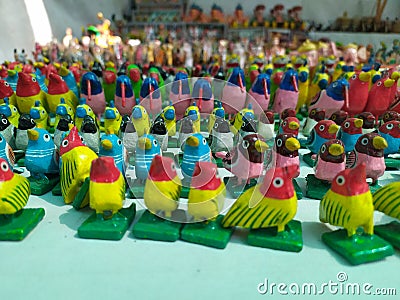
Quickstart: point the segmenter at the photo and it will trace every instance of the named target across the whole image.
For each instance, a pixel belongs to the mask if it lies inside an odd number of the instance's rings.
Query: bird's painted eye
[[[50,135],[49,134],[45,134],[43,137],[44,141],[46,142],[50,141]]]
[[[153,145],[155,146],[159,145],[158,144],[157,140],[153,140]]]
[[[249,146],[250,145],[248,141],[244,140],[242,143],[243,148],[247,149]]]
[[[336,120],[336,115],[334,115],[330,118],[333,120]]]
[[[88,112],[92,112],[92,109],[90,108],[88,108]]]
[[[284,180],[282,178],[278,177],[273,180],[273,185],[275,188],[279,188],[283,186],[284,182]]]
[[[3,172],[7,172],[9,169],[9,167],[7,163],[6,162],[2,162],[1,165],[1,169]]]
[[[35,124],[35,121],[32,119],[30,119],[31,124]]]
[[[364,138],[361,140],[361,144],[365,146],[366,145],[368,145],[368,138]]]
[[[357,75],[355,74],[350,78],[353,80],[355,80],[357,77]]]
[[[80,139],[83,144],[84,142],[84,141],[83,137],[80,136]]]
[[[283,127],[287,126],[287,122],[285,120],[282,125]]]
[[[117,143],[118,145],[122,145],[122,141],[119,139],[118,138]]]
[[[13,112],[18,112],[17,108],[15,107],[13,107]]]
[[[217,129],[219,125],[218,123],[215,123],[214,126],[215,129]]]
[[[42,110],[42,114],[45,114],[45,110]]]
[[[325,153],[326,149],[326,145],[322,145],[321,148],[321,153]]]
[[[320,131],[324,131],[325,127],[325,125],[320,125],[319,128]]]
[[[0,144],[3,140],[3,139],[0,135]]]
[[[349,128],[350,127],[350,123],[349,122],[345,122],[344,126],[345,128]]]
[[[389,118],[389,114],[387,114],[389,113],[385,114],[384,118],[388,119]]]
[[[276,143],[278,147],[281,147],[283,143],[282,139],[278,139]]]
[[[171,163],[171,169],[174,171],[176,171],[176,168],[175,163]]]
[[[63,147],[67,147],[69,143],[69,141],[68,140],[64,140],[61,145]]]
[[[377,83],[377,86],[381,86],[382,84],[381,80],[380,82],[379,80]]]
[[[4,84],[7,88],[9,85],[9,83],[8,82],[4,82]]]
[[[144,110],[143,109],[142,114],[146,114],[147,112],[148,111]]]
[[[393,125],[394,124],[390,123],[386,125],[386,128],[389,130],[393,129]]]
[[[2,119],[2,123],[6,125],[7,123],[7,119]]]
[[[345,184],[346,180],[345,180],[344,176],[340,175],[342,176],[338,176],[336,179],[336,183],[341,186]]]
[[[336,83],[335,81],[332,86],[335,87],[338,85],[337,81]]]
[[[36,78],[32,77],[32,82],[37,82]]]
[[[205,145],[207,144],[207,143],[206,139],[203,138],[202,142],[204,146]]]
[[[314,110],[312,110],[310,114],[313,115],[315,115],[316,111]]]

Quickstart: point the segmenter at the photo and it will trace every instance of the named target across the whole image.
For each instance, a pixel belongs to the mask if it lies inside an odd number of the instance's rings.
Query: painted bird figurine
[[[108,68],[107,66],[103,73],[103,82],[102,84],[107,104],[109,104],[111,100],[114,100],[116,87],[117,73],[115,67],[116,66],[112,63],[111,62]]]
[[[49,113],[55,114],[57,107],[62,99],[64,99],[65,103],[75,111],[75,109],[78,104],[78,99],[74,93],[74,92],[70,90],[65,82],[60,75],[54,73],[50,73],[49,78],[48,93],[46,97],[49,109]]]
[[[139,95],[142,84],[142,77],[140,68],[135,64],[129,64],[127,68],[127,74],[129,77],[131,81],[131,84],[133,88],[135,96]]]
[[[349,117],[349,115],[346,111],[342,110],[338,110],[338,111],[333,112],[329,118],[329,120],[331,120],[335,122],[338,126],[341,126],[345,120]]]
[[[13,170],[15,162],[15,158],[13,150],[1,133],[0,134],[0,158],[6,160],[11,169],[12,170]]]
[[[283,119],[279,127],[278,132],[279,133],[294,134],[296,138],[298,135],[300,126],[300,122],[297,117],[285,117],[287,118]]]
[[[205,113],[209,114],[213,111],[214,105],[214,96],[212,90],[211,84],[208,79],[202,78],[198,78],[200,79],[197,79],[194,85],[192,92],[192,99],[195,100],[200,112],[201,113]]]
[[[191,118],[184,118],[180,120],[180,127],[178,137],[178,146],[181,148],[182,152],[185,146],[186,140],[186,139],[194,133],[196,133],[196,131],[195,127]]]
[[[170,102],[170,105],[165,107],[160,115],[163,119],[164,121],[168,132],[168,136],[175,136],[176,134],[176,113],[175,108],[172,104],[172,102]]]
[[[15,129],[14,125],[10,123],[6,116],[4,114],[0,114],[0,133],[9,145],[13,148],[15,148],[15,139],[14,132],[15,134]]]
[[[320,121],[325,119],[325,110],[320,108],[315,108],[310,111],[308,116],[306,120],[302,129],[302,134],[306,137],[308,137],[310,134],[315,125]]]
[[[64,98],[62,98],[61,97],[60,102],[57,106],[56,111],[56,115],[54,124],[54,128],[57,128],[59,120],[62,118],[64,118],[68,115],[71,120],[74,120],[75,116],[74,109],[67,104],[65,102]]]
[[[88,115],[84,117],[80,131],[79,131],[84,140],[85,144],[96,153],[100,152],[99,151],[100,145],[100,131],[96,123],[96,121],[90,116]]]
[[[270,163],[270,168],[280,167],[297,166],[298,170],[294,175],[293,173],[293,178],[300,176],[300,160],[298,152],[300,148],[300,144],[295,134],[287,133],[281,133],[276,136],[274,146],[272,153],[272,160]]]
[[[182,119],[186,110],[189,106],[191,101],[189,81],[187,73],[183,72],[178,72],[175,76],[174,80],[171,85],[170,98],[175,108],[176,114],[176,119],[178,120]]]
[[[290,166],[285,168],[279,167],[268,170],[262,182],[246,190],[236,201],[231,207],[223,219],[221,223],[223,227],[231,227],[236,226],[253,229],[275,227],[277,227],[277,234],[280,235],[284,233],[285,227],[294,217],[297,211],[297,198],[292,181],[294,175],[297,171],[296,166]]]
[[[379,135],[380,135],[387,141],[388,147],[384,149],[384,156],[386,157],[390,154],[394,154],[398,153],[400,146],[400,121],[394,120],[387,122],[380,126],[378,130]]]
[[[231,172],[237,177],[238,184],[249,183],[251,178],[257,178],[262,175],[264,158],[264,153],[268,148],[268,146],[260,135],[253,133],[255,134],[249,134],[243,137],[243,140],[237,144],[236,148],[231,152],[227,153],[223,160],[225,168]]]
[[[365,107],[367,104],[369,89],[370,73],[361,71],[360,73],[355,73],[349,80],[348,102],[343,106],[343,110],[347,111],[351,116],[361,113],[365,111]]]
[[[99,157],[108,156],[113,158],[116,166],[124,176],[128,163],[128,156],[127,151],[123,144],[121,140],[115,133],[112,127],[108,127],[105,134],[100,138],[100,144]]]
[[[122,121],[122,117],[119,111],[115,106],[114,104],[114,100],[111,100],[106,108],[104,116],[104,126],[107,130],[107,128],[112,128],[113,132],[117,134],[118,135],[119,133]],[[128,117],[130,114],[129,112]]]
[[[395,84],[395,80],[387,78],[387,79],[383,78],[374,83],[369,93],[367,103],[364,110],[370,112],[374,115],[376,119],[379,119],[379,116],[386,112],[388,110],[391,103],[391,99],[389,98],[391,93],[391,87]]]
[[[390,183],[379,189],[373,194],[373,199],[374,209],[394,218],[400,219],[400,207],[399,203],[400,181]]]
[[[17,107],[12,104],[9,103],[9,99],[7,98],[5,98],[3,104],[0,104],[0,114],[1,114],[5,115],[11,124],[15,126],[13,127],[18,127],[18,122],[20,115],[18,111]]]
[[[320,212],[319,217],[321,222],[328,223],[332,225],[344,227],[347,231],[348,237],[355,237],[358,227],[363,227],[365,234],[373,235],[373,216],[374,208],[372,195],[370,191],[369,186],[366,182],[366,165],[363,163],[358,165],[353,169],[347,169],[339,172],[332,182],[332,186],[325,195],[320,203]]]
[[[337,135],[337,138],[341,140],[344,144],[346,153],[349,152],[353,151],[355,146],[358,139],[362,134],[362,129],[363,121],[362,119],[354,118],[347,118],[343,123]]]
[[[20,72],[18,76],[18,82],[16,92],[16,98],[18,110],[22,113],[29,113],[31,108],[33,107],[36,101],[40,101],[45,108],[47,104],[46,99],[46,94],[41,90],[39,85],[35,77],[25,73]]]
[[[94,73],[90,72],[86,72],[81,79],[81,93],[80,97],[86,99],[86,104],[90,106],[96,116],[100,119],[102,113],[104,113],[106,106],[105,96],[102,87],[101,83],[98,77]]]
[[[54,135],[54,144],[56,145],[57,149],[60,149],[61,143],[63,139],[74,125],[73,120],[70,115],[67,114],[66,116],[63,116],[58,120],[57,125],[55,128]]]
[[[96,116],[90,106],[86,104],[86,100],[85,98],[81,98],[80,100],[80,104],[77,106],[76,111],[74,122],[74,123],[78,130],[79,131],[81,130],[82,124],[86,116],[90,116],[90,117],[98,122],[98,121],[96,118]]]
[[[136,105],[136,95],[134,93],[133,87],[131,86],[131,82],[128,76],[124,75],[120,75],[117,79],[116,83],[115,98],[114,96],[115,107],[117,108],[121,115],[130,115],[134,106]]]
[[[213,153],[221,151],[226,151],[226,150],[230,151],[233,147],[233,138],[234,136],[230,129],[230,125],[228,121],[223,118],[217,117],[214,122],[214,126],[210,133],[209,137],[210,147]]]
[[[239,111],[231,121],[231,130],[235,136],[242,127],[246,120],[254,120],[255,118],[254,112],[250,103],[247,108],[244,108]]]
[[[188,213],[193,216],[194,222],[207,221],[212,221],[216,219],[223,207],[226,195],[225,185],[222,179],[218,177],[218,168],[214,163],[205,161],[198,161],[195,165],[193,175],[190,186],[190,189],[188,197]]]
[[[27,203],[30,195],[30,185],[29,180],[25,177],[18,174],[14,174],[12,170],[6,160],[0,157],[0,215],[11,215],[16,213],[22,210]]]
[[[27,147],[29,139],[28,137],[27,130],[35,128],[36,126],[35,120],[31,118],[29,114],[22,114],[19,119],[18,122],[18,126],[15,131],[15,145],[16,149],[25,151]]]
[[[373,114],[369,112],[363,112],[359,114],[356,117],[363,120],[362,131],[363,134],[369,133],[375,131],[375,126],[376,120]]]
[[[164,217],[168,219],[172,217],[172,213],[178,208],[180,194],[182,186],[181,181],[176,171],[176,165],[172,158],[155,155],[152,161],[147,179],[145,184],[144,193],[144,201],[148,210],[154,214]]]
[[[199,108],[196,103],[197,102],[193,102],[193,104],[188,107],[185,112],[184,116],[185,118],[187,117],[191,119],[193,123],[194,128],[194,132],[200,132],[201,130],[201,117]]]
[[[34,107],[33,106],[30,110],[30,115],[33,120],[34,118],[37,127],[42,128],[47,130],[48,126],[48,121],[49,119],[48,114],[45,108],[42,106],[40,101],[36,101]]]
[[[120,171],[116,166],[112,157],[100,157],[92,161],[90,171],[89,195],[90,201],[90,207],[95,210],[97,215],[102,215],[104,220],[111,219],[123,207],[123,203],[125,199],[125,181],[124,177]]]
[[[246,97],[245,75],[243,70],[239,66],[232,69],[229,77],[226,84],[223,89],[220,101],[222,102],[225,111],[228,115],[232,115],[236,113],[245,107]]]
[[[76,127],[74,125],[69,134],[62,140],[60,148],[60,178],[62,195],[65,203],[69,204],[73,202],[85,180],[90,176],[90,170],[92,161],[98,157],[96,153],[88,147],[84,145]],[[89,203],[89,194],[87,194],[84,199],[83,204]]]
[[[186,140],[183,152],[183,157],[181,165],[182,173],[185,179],[190,181],[193,175],[194,169],[196,162],[200,161],[204,161],[211,162],[211,157],[212,153],[206,139],[199,133],[194,133],[186,139]]]
[[[151,77],[147,77],[143,82],[140,92],[140,105],[141,105],[145,108],[148,113],[155,116],[156,115],[160,113],[162,109],[162,103],[160,90],[157,82],[156,79],[155,79]]]
[[[275,137],[275,124],[274,115],[273,111],[264,111],[260,116],[257,128],[257,132],[266,140],[269,140]]]
[[[349,84],[346,79],[343,78],[333,82],[324,90],[319,93],[312,99],[309,107],[309,111],[314,108],[320,108],[325,109],[326,113],[326,117],[329,118],[332,114],[334,112],[341,109],[348,101],[348,92]]]
[[[134,126],[129,116],[123,116],[121,126],[119,133],[119,136],[122,141],[124,146],[127,150],[128,156],[132,155],[135,151],[137,143],[138,137],[138,135]]]
[[[40,128],[34,129],[28,129],[28,135],[29,141],[27,147],[25,155],[25,166],[32,176],[36,178],[46,178],[46,174],[55,174],[59,173],[59,156],[56,147],[52,138],[50,134],[47,130]]]
[[[330,120],[321,120],[315,125],[308,138],[306,144],[307,148],[313,153],[318,153],[322,145],[322,144],[331,139],[336,139],[336,136],[338,131],[340,127],[336,125],[334,121]]]
[[[14,91],[8,82],[2,79],[0,79],[0,104],[4,103],[4,98],[8,98],[11,104],[16,105],[16,96]]]
[[[153,158],[157,155],[161,155],[161,149],[157,139],[150,134],[146,134],[140,137],[139,137],[136,150],[135,163],[135,169],[136,177],[142,184],[146,180]]]
[[[131,121],[134,126],[138,136],[139,137],[143,136],[144,134],[148,134],[150,130],[150,121],[149,116],[146,109],[141,105],[137,105],[132,109],[132,114]]]
[[[279,87],[276,91],[273,106],[274,111],[280,114],[283,110],[287,108],[296,109],[298,98],[299,91],[298,90],[298,75],[297,71],[290,67],[284,74],[280,83]]]
[[[318,154],[314,168],[315,173],[315,177],[321,180],[332,182],[338,173],[344,170],[346,166],[346,156],[343,142],[337,139],[333,139],[326,142],[322,145]]]
[[[384,160],[384,149],[388,147],[387,141],[377,133],[369,133],[361,136],[358,139],[355,147],[356,157],[356,166],[364,163],[366,166],[366,177],[372,179],[372,184],[376,183],[378,178],[383,175],[386,168]]]
[[[269,75],[264,73],[260,73],[256,78],[249,91],[247,99],[247,104],[251,103],[255,114],[258,116],[268,109],[270,101],[270,88],[271,84]]]
[[[150,132],[158,141],[160,145],[162,151],[167,151],[168,145],[168,134],[164,119],[160,116],[158,116],[154,121],[152,125],[151,124]]]
[[[78,100],[80,96],[79,93],[77,82],[75,79],[73,72],[68,69],[64,66],[60,66],[58,73],[62,78],[65,82],[70,90],[71,91],[75,94],[75,95]],[[79,83],[79,78],[78,81]]]

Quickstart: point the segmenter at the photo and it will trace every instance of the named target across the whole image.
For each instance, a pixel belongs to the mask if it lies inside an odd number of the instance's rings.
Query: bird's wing
[[[321,201],[320,206],[320,222],[327,222],[332,225],[337,226],[345,226],[349,222],[350,218],[350,213],[348,208],[346,205],[346,199],[335,193],[329,190],[325,195]]]
[[[393,182],[377,190],[373,195],[373,201],[375,210],[380,211],[390,216],[395,218],[400,219],[400,182]]]

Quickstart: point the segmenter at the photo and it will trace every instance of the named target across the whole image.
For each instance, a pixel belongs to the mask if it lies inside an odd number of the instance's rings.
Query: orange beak
[[[242,94],[244,92],[244,88],[241,76],[240,75],[239,73],[238,75],[238,79],[239,87],[240,87]]]
[[[269,99],[268,88],[267,82],[265,78],[263,80],[263,86],[265,99],[267,100]]]
[[[298,92],[298,87],[296,79],[296,78],[293,74],[292,79],[292,84],[294,88],[295,92]]]
[[[122,99],[122,107],[125,107],[126,106],[126,102],[125,89],[125,84],[123,83],[121,83],[121,87]]]
[[[87,84],[88,94],[88,100],[91,101],[91,85],[90,80],[87,80]]]

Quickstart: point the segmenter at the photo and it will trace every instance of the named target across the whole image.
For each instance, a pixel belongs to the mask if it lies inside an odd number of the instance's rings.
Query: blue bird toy
[[[182,164],[181,165],[182,173],[185,178],[190,180],[193,174],[194,169],[196,162],[200,161],[204,161],[211,162],[211,151],[207,142],[205,138],[199,133],[195,133],[187,138],[184,147]]]
[[[230,75],[225,86],[222,91],[221,99],[220,99],[227,114],[232,115],[244,108],[247,96],[246,89],[245,75],[243,70],[239,67],[235,67],[230,71]]]
[[[400,121],[394,120],[382,124],[379,128],[378,133],[387,141],[388,147],[384,149],[384,155],[387,156],[390,154],[395,154],[399,151],[400,145]]]
[[[11,168],[12,169],[13,169],[15,161],[15,158],[14,153],[12,149],[4,137],[0,133],[0,158],[2,158],[6,160]]]
[[[106,134],[101,137],[100,146],[99,156],[109,156],[114,158],[115,164],[122,174],[125,174],[126,167],[128,162],[127,159],[127,151],[123,144],[121,140],[114,132],[112,128],[108,128]]]
[[[321,120],[316,124],[312,130],[308,139],[307,138],[306,146],[312,153],[317,154],[319,151],[321,146],[326,142],[331,139],[335,139],[338,131],[340,127],[333,121],[331,120]]]
[[[290,67],[284,73],[278,89],[276,90],[274,98],[273,109],[276,112],[280,114],[287,108],[296,109],[299,94],[298,85],[298,75],[297,71]]]
[[[46,80],[46,76],[41,73],[40,69],[36,68],[36,70],[34,74],[38,83],[40,87],[40,89],[46,93],[48,92],[48,89],[45,80]]]
[[[347,118],[343,123],[338,133],[337,138],[341,140],[344,144],[345,152],[349,152],[353,151],[359,137],[363,134],[362,131],[363,120],[358,118]]]
[[[136,148],[135,164],[135,168],[136,178],[143,183],[146,179],[153,159],[156,155],[161,155],[161,149],[159,144],[157,140],[153,135],[149,134],[145,134],[139,138]]]
[[[27,148],[25,156],[25,166],[30,172],[33,177],[39,178],[43,178],[47,174],[55,174],[59,172],[58,157],[55,144],[48,131],[39,127],[34,129],[28,129],[28,135],[29,139]]]

